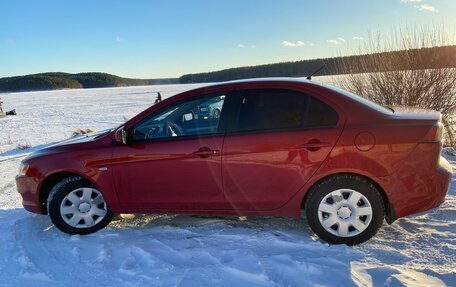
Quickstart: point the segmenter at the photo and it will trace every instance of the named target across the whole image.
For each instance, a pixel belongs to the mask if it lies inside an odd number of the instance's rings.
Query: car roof
[[[319,85],[321,84],[312,81],[305,78],[280,77],[265,77],[263,78],[254,78],[244,79],[225,81],[224,82],[210,83],[209,82],[207,86],[204,87],[209,87],[222,85],[229,84],[244,84],[252,83],[273,82],[279,82],[284,83],[282,82],[298,83],[315,84]]]
[[[290,84],[289,86],[300,86],[315,87],[325,93],[319,93],[320,99],[324,99],[326,103],[331,103],[332,107],[340,112],[344,113],[345,107],[349,106],[364,107],[363,109],[357,109],[357,112],[351,114],[351,118],[357,120],[355,119],[373,118],[374,115],[378,113],[383,117],[386,113],[377,107],[372,107],[370,103],[366,103],[367,100],[358,99],[359,96],[353,95],[345,95],[346,91],[338,90],[334,87],[330,85],[308,80],[305,78],[279,77],[269,77],[265,78],[254,78],[212,83],[200,83],[199,87],[185,91],[174,96],[170,97],[142,112],[129,121],[128,125],[133,125],[137,120],[143,117],[150,112],[150,110],[158,109],[173,102],[177,102],[186,98],[191,97],[200,93],[215,93],[223,91],[225,88],[234,90],[257,85],[261,86],[262,82],[269,86],[276,84],[279,86]],[[373,114],[372,111],[376,112]]]
[[[201,82],[202,86],[189,90],[184,93],[190,92],[190,93],[194,92],[198,92],[202,90],[223,88],[226,87],[230,89],[233,88],[242,88],[243,86],[247,86],[257,84],[261,85],[262,83],[269,84],[273,83],[280,84],[297,84],[311,86],[325,87],[325,85],[321,83],[312,81],[305,78],[280,77],[266,77],[264,78],[254,78],[235,80],[221,82],[207,83],[202,83]]]
[[[314,81],[303,78],[281,77],[266,77],[264,78],[256,78],[236,80],[216,83],[208,85],[195,89],[196,90],[221,87],[226,86],[240,84],[242,85],[268,83],[276,83],[281,84],[285,83],[298,84],[302,84],[324,88],[332,91],[339,95],[339,97],[352,102],[355,102],[369,108],[381,113],[386,114],[391,114],[391,110],[387,108],[381,106],[369,100],[363,98],[357,95],[351,93],[338,87],[328,84]]]

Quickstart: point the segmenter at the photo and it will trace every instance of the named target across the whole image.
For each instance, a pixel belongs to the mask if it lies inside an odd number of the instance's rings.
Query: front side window
[[[171,105],[155,113],[143,120],[135,126],[133,131],[134,135],[133,137],[135,141],[175,137],[204,135],[217,134],[219,127],[219,122],[225,100],[225,94],[218,93],[201,97],[185,100]]]
[[[297,91],[281,89],[258,89],[256,90],[245,90],[238,93],[240,100],[239,115],[236,123],[233,128],[234,131],[242,132],[251,131],[274,130],[295,129],[300,128],[333,126],[337,124],[338,116],[336,112],[326,104],[312,96]]]

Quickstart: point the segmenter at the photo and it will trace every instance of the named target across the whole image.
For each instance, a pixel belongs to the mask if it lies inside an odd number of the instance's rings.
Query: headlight
[[[18,176],[25,176],[29,168],[29,165],[27,164],[22,162],[20,166]]]

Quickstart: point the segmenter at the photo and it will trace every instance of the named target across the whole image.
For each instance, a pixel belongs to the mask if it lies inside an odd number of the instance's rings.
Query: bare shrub
[[[17,145],[16,149],[19,150],[23,150],[31,148],[32,146],[31,144],[26,142],[27,143],[21,143]]]
[[[93,130],[89,129],[78,129],[72,133],[72,137],[79,135],[81,135],[93,132]]]
[[[456,109],[456,68],[446,68],[424,69],[424,67],[434,66],[433,62],[437,63],[437,55],[424,58],[418,56],[418,50],[422,48],[444,46],[454,43],[451,36],[444,33],[444,28],[439,26],[423,27],[414,26],[394,30],[390,35],[386,36],[379,34],[369,37],[367,41],[359,47],[359,53],[370,55],[355,62],[342,62],[343,68],[357,73],[345,75],[336,80],[336,84],[349,91],[383,105],[396,106],[411,106],[436,110],[442,113],[443,122],[445,130],[445,145],[456,145],[456,121],[455,117]],[[395,50],[402,50],[402,53],[383,53]],[[367,73],[374,70],[378,72],[372,73]]]
[[[4,140],[2,141],[1,145],[12,145],[13,143],[13,142],[10,136],[9,136]]]

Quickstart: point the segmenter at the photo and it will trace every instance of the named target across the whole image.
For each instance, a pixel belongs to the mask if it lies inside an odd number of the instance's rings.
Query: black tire
[[[103,228],[109,224],[112,219],[113,215],[108,205],[104,202],[106,209],[106,214],[101,219],[92,226],[88,227],[74,227],[67,223],[62,217],[66,215],[61,214],[61,205],[63,200],[69,193],[82,188],[86,188],[97,189],[90,181],[78,176],[72,176],[64,179],[57,183],[51,191],[47,200],[48,213],[54,225],[63,232],[74,235],[75,234],[88,234],[93,233]]]
[[[336,244],[341,244],[354,245],[359,244],[368,240],[375,235],[381,226],[385,215],[385,209],[383,199],[376,187],[367,180],[362,177],[354,175],[334,175],[323,180],[311,189],[305,203],[305,208],[308,224],[318,237],[329,243]],[[366,224],[367,228],[358,234],[354,234],[353,236],[347,235],[348,237],[338,236],[328,231],[321,223],[319,218],[319,204],[332,192],[341,189],[348,189],[360,193],[367,199],[372,211],[370,219],[370,223]],[[351,233],[359,232],[351,225]],[[330,229],[338,229],[337,223]],[[358,218],[365,220],[366,217],[358,216]],[[363,204],[362,200],[356,204]],[[344,220],[339,217],[338,220]],[[336,201],[333,205],[338,204]]]

